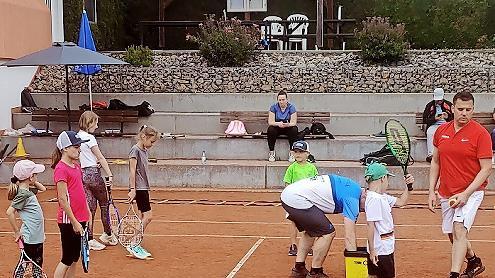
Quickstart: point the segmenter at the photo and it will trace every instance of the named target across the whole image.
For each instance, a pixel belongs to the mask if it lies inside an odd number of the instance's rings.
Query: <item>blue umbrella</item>
[[[96,49],[89,22],[86,11],[83,10],[81,19],[79,35],[78,44],[79,47],[94,51],[96,52]],[[91,79],[91,75],[96,73],[102,70],[101,65],[79,65],[74,67],[74,71],[82,74],[89,75],[89,94],[90,98],[89,105],[92,111],[92,102]]]
[[[78,46],[89,50],[96,51],[96,49],[89,22],[86,11],[84,9],[83,11],[81,19],[79,35],[78,42]],[[78,65],[80,66],[75,66],[74,71],[82,74],[89,75],[94,74],[98,72],[102,69],[100,65]]]

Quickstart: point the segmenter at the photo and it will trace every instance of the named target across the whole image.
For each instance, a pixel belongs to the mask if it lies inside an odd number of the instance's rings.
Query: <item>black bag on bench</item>
[[[131,106],[126,104],[120,100],[118,99],[111,99],[109,102],[108,110],[131,110],[138,111],[138,116],[141,117],[145,117],[149,116],[155,112],[155,111],[149,102],[145,101],[144,101],[140,104],[135,106]]]

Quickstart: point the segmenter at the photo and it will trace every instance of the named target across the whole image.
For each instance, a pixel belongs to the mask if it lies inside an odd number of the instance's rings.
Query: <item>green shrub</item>
[[[153,54],[151,50],[147,47],[139,46],[137,46],[132,45],[127,48],[124,56],[124,60],[132,65],[137,66],[142,66],[147,67],[151,66],[151,65],[153,61]]]
[[[258,26],[245,26],[241,25],[241,21],[235,18],[228,20],[221,20],[217,21],[212,17],[208,17],[200,26],[200,30],[196,36],[186,35],[186,39],[199,44],[200,55],[206,59],[207,63],[211,66],[226,67],[241,66],[251,59],[256,49],[260,36],[260,32]]]
[[[395,62],[401,60],[405,57],[409,45],[405,38],[406,32],[403,24],[391,25],[388,18],[372,17],[364,21],[363,22],[363,29],[356,34],[357,41],[358,45],[361,50],[361,56],[363,60],[376,63],[386,63]]]

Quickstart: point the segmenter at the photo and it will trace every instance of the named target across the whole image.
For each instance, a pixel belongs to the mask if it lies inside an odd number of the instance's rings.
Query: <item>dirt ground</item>
[[[105,250],[91,252],[90,272],[85,275],[79,267],[77,277],[235,277],[274,277],[287,277],[296,257],[287,257],[289,223],[284,220],[284,213],[278,202],[280,193],[274,192],[217,192],[180,190],[176,191],[152,191],[153,220],[146,232],[143,244],[154,256],[153,260],[144,261],[126,257],[126,251],[120,246],[109,246]],[[396,261],[397,277],[446,277],[450,269],[450,244],[440,230],[440,211],[434,214],[425,209],[426,195],[413,195],[407,208],[394,210],[397,240],[396,247]],[[480,277],[486,278],[495,277],[495,267],[492,260],[495,255],[495,196],[486,196],[470,234],[470,238],[476,252],[485,262],[487,269]],[[48,192],[37,195],[44,210],[47,237],[44,252],[44,268],[51,277],[61,255],[59,234],[55,219],[57,206],[54,189],[50,188]],[[0,224],[0,239],[2,243],[0,251],[0,277],[10,277],[19,255],[8,221],[2,213]],[[325,272],[332,277],[345,277],[342,235],[343,237],[342,216],[331,214],[330,219],[336,225],[337,235],[324,266]],[[360,245],[365,247],[366,228],[361,214],[357,231]],[[117,198],[119,211],[123,214],[128,206],[123,202],[126,192],[118,189],[114,194]],[[98,217],[95,227],[97,238],[103,230]],[[4,197],[0,202],[0,209],[7,209],[9,203]],[[249,250],[257,246],[252,254],[245,256]],[[0,196],[6,196],[6,189],[1,189]],[[306,265],[310,264],[310,256]]]

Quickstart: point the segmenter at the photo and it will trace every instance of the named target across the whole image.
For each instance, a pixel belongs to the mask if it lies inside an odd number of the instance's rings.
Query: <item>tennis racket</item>
[[[408,173],[407,168],[410,158],[410,140],[406,129],[398,120],[391,119],[386,122],[385,126],[386,140],[387,144],[395,158],[398,160],[401,166],[405,177]],[[408,190],[410,191],[414,190],[412,184],[407,184]]]
[[[83,233],[81,236],[81,260],[83,269],[85,273],[88,273],[89,267],[89,254],[90,252],[88,240],[89,238],[89,232],[87,226],[85,229],[84,227]]]
[[[120,221],[118,228],[118,240],[121,245],[126,248],[129,247],[134,247],[138,245],[142,242],[143,238],[143,226],[141,220],[136,213],[133,206],[133,202],[131,201],[130,205],[126,213]]]
[[[111,189],[108,185],[107,189],[108,195],[108,218],[109,224],[114,235],[118,235],[118,228],[120,221],[120,215],[118,210],[114,203],[111,193]]]
[[[20,251],[20,258],[17,264],[13,274],[13,278],[22,278],[26,277],[41,278],[47,278],[47,275],[39,265],[30,258],[28,256],[24,250],[24,246],[23,241],[19,238],[18,244]]]

